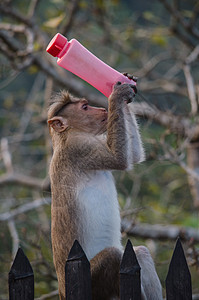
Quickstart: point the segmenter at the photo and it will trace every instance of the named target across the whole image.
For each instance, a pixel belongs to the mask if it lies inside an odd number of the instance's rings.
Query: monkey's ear
[[[62,117],[58,116],[56,116],[48,120],[49,127],[50,125],[55,131],[60,133],[61,132],[65,131],[68,127],[69,126],[66,119]]]

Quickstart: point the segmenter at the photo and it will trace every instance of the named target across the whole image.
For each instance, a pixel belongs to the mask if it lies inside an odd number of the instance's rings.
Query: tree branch
[[[197,45],[189,55],[186,59],[185,62],[186,64],[190,64],[194,62],[198,58],[199,54],[199,45]]]
[[[69,13],[67,8],[67,12],[66,15],[68,15],[67,21],[66,24],[62,25],[62,28],[61,26],[60,30],[63,35],[67,35],[69,31],[73,25],[75,17],[75,14],[78,12],[79,4],[80,1],[78,0],[71,0],[70,3],[70,8]]]
[[[141,77],[145,77],[149,73],[161,62],[170,58],[170,54],[169,56],[168,52],[163,52],[154,56],[149,60],[145,63],[143,67],[136,71],[136,75],[140,78]]]
[[[180,116],[175,115],[172,113],[168,111],[169,112],[164,112],[159,110],[155,107],[151,105],[149,105],[145,102],[141,102],[143,103],[134,103],[134,111],[139,117],[143,118],[143,117],[158,123],[166,128],[167,128],[173,133],[178,135],[189,139],[189,141],[193,142],[198,140],[199,136],[199,124],[195,123],[193,126],[190,119]]]
[[[173,7],[165,0],[160,0],[160,2],[162,2],[165,7],[171,14],[176,20],[176,21],[180,23],[185,30],[194,37],[198,39],[199,37],[199,33],[197,29],[195,28],[191,22],[190,23],[183,18],[179,11],[180,10],[177,10]]]
[[[44,205],[52,203],[51,202],[51,198],[41,198],[43,199],[38,199],[20,206],[17,208],[4,213],[0,214],[0,221],[4,222],[5,221],[9,221],[13,219],[19,215],[25,213],[29,211],[40,207]]]
[[[33,27],[33,23],[31,18],[23,17],[25,16],[21,14],[21,13],[16,10],[12,8],[11,8],[7,5],[0,4],[0,11],[5,15],[11,16],[12,17],[18,21],[23,23],[30,27]]]
[[[0,176],[0,186],[4,186],[6,184],[13,184],[20,185],[39,190],[48,190],[49,192],[49,180],[48,182],[45,180],[36,178],[18,173],[8,173]]]
[[[16,254],[19,247],[19,238],[18,233],[16,228],[15,223],[13,219],[9,219],[8,223],[8,227],[10,232],[11,238],[12,236],[12,244],[13,242],[12,251],[12,256],[14,260]]]
[[[43,300],[48,299],[57,295],[59,295],[59,294],[58,290],[54,290],[56,291],[53,291],[47,294],[41,296],[41,297],[34,299],[37,300]]]
[[[6,138],[2,138],[1,141],[1,151],[4,164],[8,173],[12,173],[13,172],[12,159],[11,154],[9,150],[8,141]]]
[[[35,14],[35,12],[39,4],[40,0],[32,0],[30,3],[28,11],[28,15],[27,13],[29,19],[33,18]]]
[[[178,236],[182,238],[181,239],[189,241],[192,238],[195,242],[199,242],[199,231],[190,227],[181,227],[173,225],[162,225],[158,224],[154,225],[148,224],[139,224],[133,225],[128,219],[124,218],[122,220],[122,232],[130,236],[155,239],[160,240],[176,240]],[[47,204],[48,206],[51,202],[51,198],[47,198],[43,199],[38,199],[31,202],[23,205],[19,207],[8,212],[4,213],[0,215],[0,221],[7,221],[12,220],[19,215]]]
[[[122,232],[125,233],[130,236],[145,238],[149,238],[157,240],[175,240],[179,237],[183,240],[190,241],[188,240],[193,239],[197,244],[199,241],[199,233],[197,229],[194,229],[190,227],[182,227],[171,225],[163,225],[157,224],[153,225],[149,224],[138,224],[132,225],[131,222],[126,219],[122,219]]]
[[[191,111],[192,115],[196,115],[198,110],[198,106],[196,94],[194,82],[193,78],[191,74],[190,66],[186,64],[183,68],[186,81],[187,85],[187,87],[189,98],[191,105]]]

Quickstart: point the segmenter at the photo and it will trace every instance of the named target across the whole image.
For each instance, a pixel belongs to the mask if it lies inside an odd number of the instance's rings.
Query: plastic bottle
[[[128,83],[136,85],[136,82],[127,78],[127,77],[112,68],[103,62],[94,55],[78,42],[77,40],[73,39],[69,41],[61,34],[57,33],[51,41],[47,47],[46,51],[55,57],[58,57],[57,64],[71,72],[86,81],[90,84],[97,89],[107,97],[109,97],[116,82],[120,81],[122,83]]]

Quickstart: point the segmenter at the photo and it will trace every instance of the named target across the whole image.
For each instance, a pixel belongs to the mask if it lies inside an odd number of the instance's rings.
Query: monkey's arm
[[[126,155],[114,152],[107,144],[107,139],[101,136],[96,136],[90,135],[79,133],[74,133],[74,131],[68,139],[67,146],[67,155],[68,153],[70,163],[74,166],[76,165],[80,170],[125,170],[127,167],[127,159]],[[77,146],[78,143],[78,148]]]
[[[128,156],[129,152],[128,147],[128,143],[129,135],[127,131],[127,123],[125,119],[127,116],[128,109],[127,107],[127,103],[132,101],[134,95],[134,91],[129,84],[125,84],[121,85],[117,84],[119,85],[115,85],[113,92],[109,98],[108,124],[107,125],[107,139],[102,139],[102,137],[98,136],[84,134],[82,135],[73,132],[68,140],[68,153],[75,164],[78,164],[81,169],[93,169],[97,170],[102,169],[117,169],[119,170],[128,168]],[[72,145],[75,144],[75,147]],[[130,119],[130,113],[129,116]]]
[[[133,164],[141,162],[145,160],[145,155],[143,146],[137,122],[133,110],[133,105],[131,102],[125,109],[125,117],[126,127],[127,139],[128,149],[127,147],[128,155],[128,169],[132,169]]]
[[[129,158],[129,165],[128,169],[132,169],[132,164],[135,163],[141,162],[145,160],[145,154],[139,131],[138,125],[136,119],[133,109],[133,107],[132,103],[130,104],[129,104],[127,109],[126,112],[126,119],[125,117],[126,123],[126,128],[128,136],[128,146],[129,152],[128,150]],[[136,83],[138,78],[126,72],[122,74],[126,76],[130,79],[133,79]],[[136,86],[133,86],[133,89],[136,95],[137,91],[137,90]]]

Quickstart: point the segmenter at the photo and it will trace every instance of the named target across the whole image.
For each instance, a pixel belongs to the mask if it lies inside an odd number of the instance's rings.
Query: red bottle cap
[[[67,38],[62,35],[59,33],[58,32],[50,42],[46,49],[46,51],[50,54],[55,57],[57,57],[59,54],[63,49],[67,43]]]

